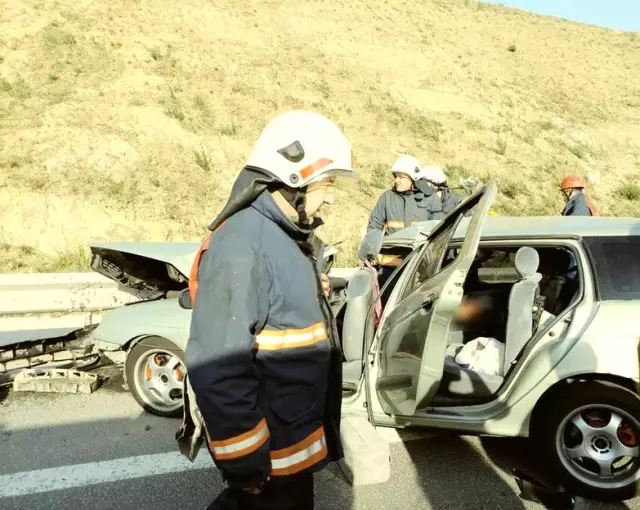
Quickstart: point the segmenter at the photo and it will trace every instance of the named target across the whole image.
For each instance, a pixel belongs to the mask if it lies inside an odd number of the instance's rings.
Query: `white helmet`
[[[437,185],[442,185],[447,181],[447,177],[441,167],[436,165],[431,165],[423,168],[421,172],[420,178],[425,178],[429,181]]]
[[[296,110],[279,115],[270,121],[263,130],[256,143],[246,165],[259,168],[268,171],[287,186],[293,188],[302,188],[310,183],[332,176],[345,176],[354,178],[356,174],[352,167],[352,152],[351,145],[338,126],[323,115],[308,111]]]
[[[403,155],[398,158],[394,163],[391,170],[391,174],[400,173],[408,175],[413,181],[415,181],[420,178],[419,175],[421,171],[419,161],[413,156],[407,155]]]

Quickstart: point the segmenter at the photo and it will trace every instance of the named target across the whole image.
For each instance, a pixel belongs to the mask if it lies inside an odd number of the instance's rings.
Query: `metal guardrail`
[[[96,273],[35,273],[31,274],[0,274],[0,348],[22,342],[27,342],[62,336],[84,327],[99,323],[104,312],[136,300],[133,295],[120,289],[117,283]]]
[[[52,273],[0,274],[0,348],[13,343],[35,340],[62,335],[77,329],[99,323],[103,315],[111,310],[140,299],[119,287],[118,283],[94,272],[85,273]],[[340,277],[348,277],[357,269],[353,268],[333,268],[330,275]]]
[[[87,332],[100,323],[103,316],[111,310],[141,299],[121,288],[118,283],[96,273],[57,273],[53,274],[0,274],[0,383],[12,378],[21,370],[36,367],[49,367],[72,362],[77,367],[75,363],[93,355],[84,353],[83,341]],[[333,269],[329,274],[347,279],[356,269]]]
[[[136,299],[134,296],[120,289],[117,283],[97,273],[50,273],[40,274],[0,274],[0,316],[12,316],[30,314],[84,312],[89,312],[114,308]]]

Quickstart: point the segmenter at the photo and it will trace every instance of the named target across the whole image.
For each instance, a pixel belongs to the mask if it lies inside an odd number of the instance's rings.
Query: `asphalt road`
[[[177,454],[174,436],[180,420],[158,418],[142,412],[131,396],[119,388],[118,382],[114,381],[91,395],[63,395],[15,393],[0,396],[0,506],[3,510],[98,509],[173,510],[177,508],[204,509],[222,488],[219,475],[203,450],[193,466]],[[330,466],[316,477],[316,508],[348,510],[357,509],[541,509],[541,505],[520,500],[515,483],[508,473],[513,466],[525,466],[531,457],[528,443],[522,440],[468,437],[439,433],[402,434],[406,441],[388,429],[385,433],[392,441],[392,476],[386,484],[352,488],[336,466]],[[640,499],[624,504],[610,505],[589,504],[581,508],[608,509],[640,509]]]

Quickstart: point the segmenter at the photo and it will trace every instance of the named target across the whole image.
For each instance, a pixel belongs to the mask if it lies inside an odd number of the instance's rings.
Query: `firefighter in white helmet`
[[[418,222],[434,219],[434,214],[442,210],[434,191],[428,186],[418,186],[423,176],[423,172],[419,162],[413,155],[403,155],[396,159],[391,169],[394,179],[394,186],[384,192],[379,198],[370,215],[366,233],[357,256],[362,260],[375,258],[381,247],[383,236],[399,231]]]
[[[277,509],[313,509],[313,473],[343,456],[339,437],[341,398],[341,355],[334,319],[322,288],[310,241],[315,228],[322,224],[321,209],[333,202],[332,189],[338,177],[354,177],[351,145],[338,126],[324,116],[306,111],[292,111],[276,117],[264,129],[234,185],[227,204],[213,222],[194,263],[189,283],[193,313],[186,353],[187,378],[185,394],[195,396],[195,403],[185,397],[185,421],[177,437],[183,453],[194,444],[193,430],[199,429],[192,407],[197,404],[210,453],[228,486],[208,508]]]
[[[446,175],[440,166],[434,165],[430,165],[422,168],[422,176],[425,182],[433,189],[440,200],[441,210],[434,214],[433,219],[442,219],[457,207],[463,200],[463,196],[450,190],[447,184],[447,179]]]

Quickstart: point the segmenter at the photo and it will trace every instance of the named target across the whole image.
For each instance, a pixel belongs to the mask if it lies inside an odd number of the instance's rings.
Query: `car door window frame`
[[[498,237],[490,237],[482,238],[477,249],[487,248],[492,249],[498,249],[510,247],[520,247],[529,246],[533,248],[562,248],[570,252],[575,259],[579,277],[578,281],[579,285],[576,295],[572,301],[567,307],[558,317],[565,314],[568,311],[581,304],[584,299],[585,291],[586,279],[590,277],[594,291],[597,290],[595,271],[590,266],[586,268],[581,256],[584,256],[586,261],[590,262],[590,255],[588,247],[575,238],[550,236],[545,238],[535,237],[516,237],[512,238]],[[458,249],[461,247],[463,240],[455,239],[449,245],[448,249]],[[580,248],[574,244],[577,240]],[[557,322],[558,318],[555,318],[553,323]]]
[[[441,272],[443,261],[451,242],[451,238],[455,235],[456,230],[462,217],[460,217],[457,222],[446,229],[440,231],[435,240],[428,242],[418,255],[416,264],[412,269],[412,275],[405,281],[400,299],[398,300],[398,304],[402,302],[408,297],[418,290],[426,283],[435,276]],[[416,277],[425,258],[432,250],[435,244],[440,242],[444,243],[439,254],[437,256],[437,260],[427,262],[428,266],[432,270],[430,274],[419,282],[415,283]],[[451,262],[455,261],[454,258]]]

